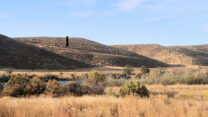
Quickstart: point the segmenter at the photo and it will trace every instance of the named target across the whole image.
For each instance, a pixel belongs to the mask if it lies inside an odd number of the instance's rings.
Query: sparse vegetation
[[[147,68],[148,67],[144,65],[142,66],[141,67],[141,72],[142,74],[146,74],[150,72],[150,70],[151,69]]]
[[[130,64],[134,66],[135,67],[139,67],[143,65],[145,65],[149,67],[167,66],[167,65],[159,61],[154,60],[137,54],[132,52],[105,45],[92,41],[86,39],[78,38],[70,38],[69,40],[70,46],[66,49],[64,45],[65,45],[65,37],[34,37],[29,38],[20,38],[14,39],[21,43],[26,43],[26,44],[35,46],[56,54],[64,57],[71,60],[76,60],[80,62],[80,63],[73,61],[68,63],[77,63],[70,66],[79,65],[82,63],[88,64],[92,66],[101,66],[99,65],[108,66],[124,66],[128,64]],[[61,65],[64,66],[66,65]]]
[[[199,70],[194,71],[192,70],[184,72],[171,71],[165,70],[167,71],[162,70],[158,70],[153,72],[152,72],[148,75],[144,77],[145,78],[138,80],[143,84],[161,84],[165,85],[182,84],[186,84],[190,85],[199,84],[208,84],[208,71],[204,70],[203,71]]]
[[[127,76],[132,74],[134,70],[132,66],[133,65],[126,65],[123,71],[123,74],[127,75]]]

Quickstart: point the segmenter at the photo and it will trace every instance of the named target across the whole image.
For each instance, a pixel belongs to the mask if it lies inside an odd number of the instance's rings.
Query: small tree
[[[129,95],[131,95],[143,97],[149,97],[149,93],[148,89],[144,86],[140,86],[140,83],[138,82],[132,82],[132,81],[128,83],[123,86],[120,90],[120,95],[124,96]]]
[[[148,66],[143,66],[145,65],[141,66],[141,70],[142,74],[146,74],[150,72],[150,69],[146,67]]]
[[[124,69],[123,68],[123,73],[126,75],[131,75],[134,70],[132,66],[130,65],[126,65]]]

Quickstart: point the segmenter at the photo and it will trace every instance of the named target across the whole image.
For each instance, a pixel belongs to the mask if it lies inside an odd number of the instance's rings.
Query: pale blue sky
[[[101,0],[29,0],[0,0],[0,33],[11,37],[34,36],[65,36],[67,35],[75,37],[82,37],[102,43],[111,45],[120,44],[150,44],[173,45],[185,45],[204,44],[208,44],[208,0]]]

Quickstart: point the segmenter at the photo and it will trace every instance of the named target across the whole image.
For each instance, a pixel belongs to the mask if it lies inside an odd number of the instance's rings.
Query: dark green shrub
[[[59,77],[55,75],[49,74],[47,74],[42,77],[40,78],[45,81],[54,80],[59,80]]]
[[[64,88],[60,83],[59,85],[58,81],[54,80],[49,80],[47,84],[47,88],[45,89],[47,89],[47,93],[52,95],[54,97],[58,97],[64,94],[65,92]]]
[[[16,75],[12,75],[10,80],[7,82],[6,86],[3,91],[4,94],[7,95],[15,97],[27,96],[25,95],[29,94],[30,90],[31,89],[29,83],[30,85],[30,81],[27,75],[22,75],[18,74]]]
[[[0,82],[8,82],[10,78],[10,75],[9,75],[4,74],[0,75]]]
[[[143,85],[144,86],[140,86],[140,83],[138,82],[132,82],[132,81],[128,83],[123,86],[120,90],[120,95],[122,96],[131,95],[143,97],[149,97],[149,92],[147,88]]]
[[[141,65],[141,70],[142,74],[146,74],[150,72],[150,69],[143,65],[142,67]]]
[[[127,75],[131,75],[132,74],[134,70],[132,66],[130,65],[126,65],[124,69],[123,68],[123,73]]]

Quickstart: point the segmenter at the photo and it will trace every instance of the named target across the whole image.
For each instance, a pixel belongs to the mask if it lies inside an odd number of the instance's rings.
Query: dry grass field
[[[0,99],[0,117],[207,117],[208,113],[208,98],[199,98],[202,94],[208,96],[208,85],[194,85],[196,86],[178,85],[167,86],[157,85],[151,85],[147,88],[152,92],[161,92],[161,94],[155,95],[151,95],[150,98],[140,98],[131,96],[122,98],[120,96],[119,98],[108,96],[92,96],[74,97],[68,96],[60,98],[54,98],[42,96],[38,97],[24,98],[18,98],[4,97]],[[172,98],[162,94],[163,93],[168,92],[173,91],[177,92],[176,96]],[[187,92],[195,96],[185,97],[181,97],[179,96],[185,92]]]

